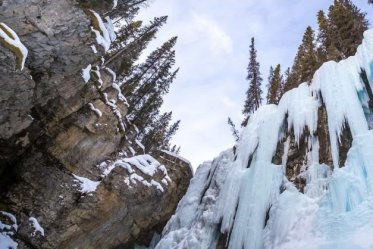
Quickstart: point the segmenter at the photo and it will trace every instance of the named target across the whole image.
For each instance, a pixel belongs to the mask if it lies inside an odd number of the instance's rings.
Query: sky
[[[138,19],[148,21],[157,16],[168,15],[168,22],[159,32],[156,39],[149,46],[142,59],[151,51],[158,47],[165,41],[174,36],[178,36],[178,41],[176,47],[176,67],[180,67],[180,71],[169,92],[165,97],[162,111],[172,111],[174,120],[182,120],[179,130],[173,139],[173,143],[181,146],[180,155],[190,161],[195,170],[203,161],[209,161],[218,156],[220,152],[232,147],[235,143],[230,128],[227,124],[227,120],[230,116],[239,129],[243,117],[241,113],[248,84],[246,79],[250,38],[255,37],[256,44],[263,80],[263,88],[267,83],[267,79],[270,66],[280,64],[284,70],[291,65],[306,28],[309,24],[316,30],[316,15],[319,9],[327,10],[333,0],[153,0],[147,8],[141,10]],[[368,13],[367,17],[373,24],[373,6],[367,4],[367,0],[352,0],[358,7]]]

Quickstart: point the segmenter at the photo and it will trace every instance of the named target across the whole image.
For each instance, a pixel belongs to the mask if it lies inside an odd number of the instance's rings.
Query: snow
[[[369,82],[373,87],[373,29],[364,33],[364,41],[357,51],[356,55],[338,63],[334,62],[325,63],[315,74],[310,85],[304,83],[283,95],[278,105],[268,105],[260,107],[249,119],[247,126],[243,128],[240,138],[236,145],[236,153],[234,157],[220,156],[212,163],[204,163],[198,169],[186,194],[179,204],[176,212],[165,227],[157,249],[174,248],[200,249],[215,248],[221,232],[228,235],[228,248],[263,249],[373,249],[373,130],[369,130],[366,91],[365,86],[360,77],[361,70],[366,70]],[[299,177],[305,179],[306,185],[302,194],[287,178],[285,166],[287,162],[290,145],[290,139],[284,135],[293,132],[296,144],[303,136],[308,144],[305,161],[301,168]],[[331,145],[333,165],[319,164],[320,146],[317,131],[318,112],[321,105],[325,105]],[[353,140],[344,165],[339,165],[339,156],[338,145],[342,131],[346,124],[350,128]],[[284,142],[284,152],[281,165],[272,164],[272,160],[279,142]]]
[[[0,233],[0,248],[9,249],[17,249],[18,245],[18,243],[13,240],[10,236]]]
[[[139,140],[135,139],[135,143],[145,152],[145,147],[144,146]]]
[[[95,45],[92,45],[91,47],[92,51],[96,54],[98,53],[97,49]]]
[[[96,109],[92,103],[88,103],[88,105],[93,112],[99,117],[103,116],[102,115],[102,113],[97,107]]]
[[[90,63],[87,67],[82,70],[82,76],[86,84],[87,82],[88,84],[88,80],[89,81],[91,76],[90,75],[91,69],[92,67]]]
[[[88,193],[95,192],[97,188],[100,183],[100,181],[93,181],[87,178],[74,175],[73,175],[76,180],[73,180],[80,183],[80,187],[79,191],[82,193]]]
[[[44,236],[44,230],[43,228],[35,217],[31,217],[30,216],[29,221],[34,230],[31,235],[32,237],[36,236],[37,233],[40,233],[40,235]]]
[[[163,152],[173,157],[177,158],[182,161],[188,164],[189,167],[192,173],[194,172],[193,168],[190,161],[186,159],[175,153],[168,151],[164,150],[160,150]]]
[[[119,0],[115,0],[113,1],[113,5],[112,9],[115,9],[117,7],[118,1]]]
[[[219,155],[219,157],[212,162],[205,162],[198,168],[194,177],[191,182],[186,194],[179,203],[176,212],[171,218],[167,224],[163,232],[161,241],[157,244],[156,249],[182,248],[199,249],[215,248],[218,229],[218,224],[214,224],[212,217],[216,199],[220,189],[224,183],[224,179],[233,156],[232,150],[227,150]]]
[[[136,154],[135,150],[131,147],[133,146],[129,146],[128,148],[133,156],[137,155]]]
[[[106,18],[105,16],[105,20],[106,22],[104,24],[109,34],[110,39],[112,42],[116,40],[116,38],[117,38],[115,33],[113,24],[111,18],[107,16]]]
[[[105,102],[110,108],[114,114],[117,118],[119,125],[120,129],[124,132],[125,130],[125,126],[122,119],[122,115],[117,106],[115,101],[111,99],[109,100],[107,93],[103,93]]]
[[[100,30],[97,30],[93,27],[91,27],[91,30],[95,33],[96,39],[97,44],[101,45],[104,49],[106,53],[110,48],[112,40],[113,42],[116,38],[116,37],[111,19],[108,17],[105,18],[106,22],[105,21],[104,23],[99,14],[92,10],[90,10],[90,11],[94,17],[94,21],[96,21],[98,26],[97,28]]]
[[[112,82],[114,83],[116,81],[116,77],[117,77],[115,72],[111,69],[107,67],[104,67],[104,68],[112,77]]]
[[[102,176],[105,177],[110,174],[113,169],[117,167],[122,167],[128,172],[128,176],[124,177],[124,183],[130,187],[134,184],[141,184],[148,187],[153,187],[159,191],[164,192],[164,186],[168,186],[171,181],[166,168],[150,155],[146,154],[144,155],[140,155],[128,158],[120,158],[113,162],[106,164],[101,164],[99,168],[103,171]],[[163,177],[157,182],[154,178],[157,173]]]
[[[28,50],[20,40],[17,34],[8,26],[4,23],[0,22],[0,39],[4,40],[6,44],[8,44],[16,49],[20,54],[21,55],[15,54],[18,56],[16,57],[21,56],[21,65],[19,65],[21,70],[23,70],[26,59],[28,54]]]
[[[0,248],[12,249],[16,249],[18,245],[18,243],[13,240],[11,236],[13,236],[18,230],[18,226],[16,217],[12,214],[8,212],[2,211],[0,211],[1,216],[3,216],[10,220],[13,224],[4,224],[0,219]]]

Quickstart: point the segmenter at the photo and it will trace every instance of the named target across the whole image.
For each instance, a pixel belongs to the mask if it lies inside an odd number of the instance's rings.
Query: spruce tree
[[[283,79],[281,73],[281,67],[279,63],[275,68],[274,71],[272,67],[272,75],[269,79],[268,87],[267,102],[269,104],[278,104],[279,100],[281,96],[281,90]]]
[[[150,41],[154,39],[156,34],[161,27],[165,24],[167,20],[167,15],[162,17],[156,18],[147,25],[142,28],[142,22],[140,21],[133,22],[121,28],[118,32],[117,38],[112,45],[112,49],[110,51],[106,56],[106,61],[104,65],[109,67],[116,72],[117,78],[121,81],[125,81],[128,76],[132,73],[135,61],[137,61],[140,55],[148,45]]]
[[[355,54],[357,48],[361,43],[363,38],[363,34],[365,30],[367,30],[369,24],[366,18],[366,14],[360,11],[360,9],[356,6],[349,0],[334,0],[334,4],[330,6],[328,16],[329,28],[328,32],[330,37],[331,46],[329,54],[329,58],[338,61],[346,58]]]
[[[239,132],[236,128],[235,124],[233,122],[230,117],[228,117],[228,121],[227,121],[229,126],[230,126],[231,131],[233,136],[236,142],[237,141],[239,140]]]
[[[309,26],[308,26],[303,36],[302,42],[298,49],[295,59],[285,86],[285,91],[287,91],[297,87],[304,82],[310,82],[314,73],[317,69],[318,65],[317,51],[315,43],[314,30]]]
[[[271,80],[272,82],[273,74],[273,68],[271,65],[270,67],[268,79],[267,90],[267,104],[270,97],[269,94],[270,96],[270,91],[269,91]]]
[[[257,51],[255,47],[255,42],[254,37],[251,39],[250,50],[250,54],[249,63],[247,69],[248,72],[247,79],[249,82],[249,87],[246,93],[246,98],[243,111],[243,114],[248,116],[260,107],[262,100],[262,93],[261,86],[262,80],[260,72],[260,65],[257,59]]]
[[[169,130],[170,132],[169,124],[172,118],[172,112],[166,112],[161,115],[150,124],[148,129],[145,132],[142,138],[142,143],[145,147],[147,151],[148,152],[152,152],[155,150],[160,149],[169,150],[169,146],[170,146],[169,142],[170,136],[168,139],[167,137]],[[176,132],[178,126],[175,131]]]

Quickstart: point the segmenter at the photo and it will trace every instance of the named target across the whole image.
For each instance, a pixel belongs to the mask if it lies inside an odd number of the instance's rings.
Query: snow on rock
[[[17,249],[18,245],[18,243],[13,240],[10,236],[0,233],[0,248],[9,249]]]
[[[103,116],[102,115],[102,113],[97,107],[96,109],[92,103],[88,103],[88,105],[93,112],[99,117]]]
[[[107,93],[104,93],[104,100],[106,104],[107,105],[108,105],[114,114],[117,118],[119,125],[120,128],[124,133],[125,129],[125,124],[124,126],[122,115],[116,104],[116,101],[112,99],[109,100]]]
[[[186,159],[175,153],[168,151],[164,150],[160,150],[163,152],[171,156],[179,159],[184,162],[188,164],[192,173],[194,172],[192,165],[189,160]]]
[[[80,187],[79,191],[84,194],[89,193],[96,191],[97,188],[100,183],[100,181],[93,181],[87,178],[74,175],[73,175],[75,179],[74,181],[78,182],[80,184],[79,188]]]
[[[109,34],[109,35],[111,42],[115,41],[117,37],[116,36],[114,29],[114,28],[111,18],[107,16],[106,18],[105,16],[105,20],[104,24]]]
[[[104,177],[108,175],[113,169],[117,167],[121,167],[125,169],[128,173],[128,177],[125,177],[124,181],[130,188],[132,184],[140,183],[148,187],[153,187],[159,191],[164,192],[164,186],[167,186],[171,181],[165,166],[161,164],[155,159],[151,156],[146,154],[144,155],[140,155],[129,158],[120,158],[113,162],[102,164],[98,167],[102,170]],[[158,173],[161,177],[160,181],[156,181],[154,177]],[[140,173],[141,175],[137,174]]]
[[[97,52],[97,49],[95,45],[92,45],[91,48],[94,53],[97,54],[98,50]]]
[[[96,39],[97,44],[101,45],[104,49],[106,53],[110,48],[112,40],[113,41],[117,38],[114,32],[114,28],[110,18],[106,17],[106,23],[104,23],[99,14],[92,10],[90,10],[92,17],[93,27],[91,27],[91,30],[95,33]]]
[[[135,139],[135,143],[145,152],[145,146],[137,139]]]
[[[28,54],[28,50],[20,40],[17,34],[8,26],[4,23],[0,22],[0,43],[2,43],[12,51],[16,56],[18,60],[18,69],[23,70],[26,59]]]
[[[38,233],[42,236],[44,236],[44,230],[43,228],[35,217],[30,217],[29,220],[30,224],[34,230],[31,235],[33,237],[37,235]]]
[[[16,249],[18,245],[19,244],[12,239],[12,238],[18,230],[18,226],[16,217],[12,214],[8,212],[2,211],[0,211],[0,216],[4,217],[9,220],[12,224],[9,224],[3,223],[1,219],[0,220],[0,248],[9,249]]]
[[[90,75],[91,69],[92,67],[90,63],[86,68],[82,69],[82,76],[86,84],[87,83],[88,83],[90,79],[91,76]]]
[[[325,63],[315,74],[310,85],[304,83],[283,95],[278,105],[268,105],[260,107],[250,118],[247,125],[243,129],[233,158],[220,158],[229,169],[217,192],[209,192],[214,184],[209,181],[211,163],[203,164],[198,168],[187,193],[179,204],[176,213],[167,224],[157,249],[173,248],[208,249],[216,248],[220,234],[227,234],[227,248],[232,249],[244,248],[250,249],[372,249],[373,241],[371,234],[373,230],[373,130],[369,130],[369,114],[366,110],[367,102],[365,85],[360,75],[362,71],[366,72],[369,83],[373,88],[373,29],[365,32],[363,44],[357,49],[356,55],[338,63],[334,62]],[[287,132],[292,130],[297,145],[304,134],[308,145],[305,164],[300,171],[300,176],[306,180],[306,185],[302,194],[286,177],[286,165],[290,143],[289,137],[285,140]],[[318,111],[321,105],[325,105],[332,153],[333,165],[319,164],[319,140],[317,134]],[[339,156],[338,145],[342,131],[346,124],[350,128],[353,140],[344,165],[339,165]],[[284,152],[281,165],[272,164],[272,159],[276,152],[279,140],[284,143]],[[212,200],[213,205],[206,209],[205,198]]]
[[[118,0],[113,0],[113,5],[112,9],[115,9],[116,8],[118,4]]]

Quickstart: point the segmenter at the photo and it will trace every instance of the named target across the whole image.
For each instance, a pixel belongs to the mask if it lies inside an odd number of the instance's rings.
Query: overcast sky
[[[154,0],[148,8],[142,10],[138,18],[142,20],[149,20],[156,16],[169,15],[168,23],[159,33],[156,40],[151,44],[147,52],[159,46],[174,35],[178,36],[178,42],[176,46],[176,56],[177,66],[181,68],[178,76],[165,100],[163,111],[173,111],[173,116],[175,120],[181,119],[181,127],[172,141],[181,147],[181,155],[191,161],[195,170],[202,161],[211,160],[224,150],[235,145],[227,121],[229,115],[238,127],[243,119],[241,114],[248,82],[245,80],[250,38],[255,36],[260,65],[264,80],[266,86],[269,67],[280,63],[283,69],[291,65],[305,29],[309,24],[316,29],[316,12],[321,9],[327,10],[333,0]],[[355,4],[368,13],[368,17],[372,23],[373,7],[366,4],[367,0],[354,0]]]

